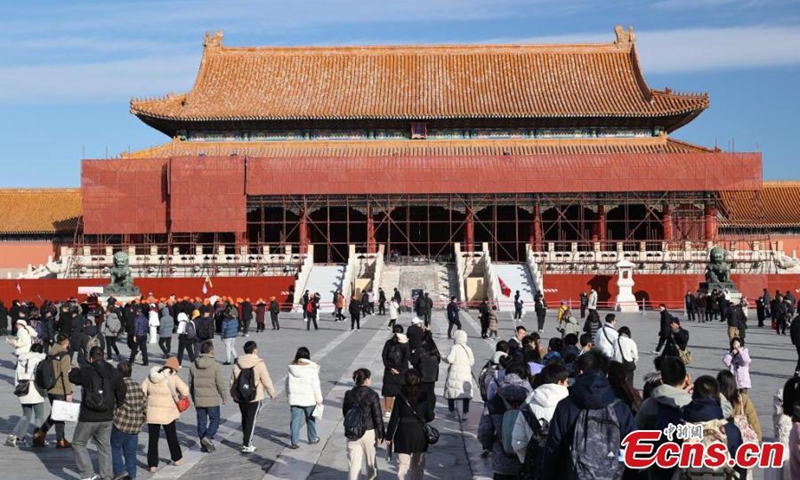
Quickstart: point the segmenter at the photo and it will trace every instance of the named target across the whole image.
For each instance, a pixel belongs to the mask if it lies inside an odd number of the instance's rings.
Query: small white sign
[[[105,288],[101,286],[78,286],[78,294],[90,295],[93,294],[102,294]]]

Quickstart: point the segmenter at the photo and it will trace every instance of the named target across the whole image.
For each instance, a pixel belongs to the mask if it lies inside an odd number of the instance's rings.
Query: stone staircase
[[[443,308],[449,300],[451,289],[451,276],[454,277],[457,275],[451,275],[450,270],[454,270],[454,266],[451,267],[446,264],[431,264],[429,265],[421,265],[405,266],[399,267],[399,278],[398,287],[404,299],[410,299],[412,289],[421,289],[429,294],[434,302],[436,308]]]

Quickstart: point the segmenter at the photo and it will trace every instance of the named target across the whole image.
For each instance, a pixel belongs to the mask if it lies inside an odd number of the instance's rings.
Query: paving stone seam
[[[210,457],[200,451],[200,445],[196,441],[190,448],[186,449],[184,454],[185,462],[183,465],[169,469],[162,469],[150,477],[152,480],[174,480],[179,479],[188,473],[191,469],[204,460]],[[312,360],[316,361],[317,363],[331,353],[342,343],[353,334],[356,330],[349,330],[341,333],[322,349],[312,356]],[[235,413],[229,417],[221,419],[220,429],[225,429],[230,428],[229,432],[221,438],[221,442],[228,440],[234,435],[240,431],[241,419],[241,413]],[[282,394],[285,388],[286,374],[273,383],[276,387],[276,397]],[[362,320],[362,325],[368,324],[370,316]]]

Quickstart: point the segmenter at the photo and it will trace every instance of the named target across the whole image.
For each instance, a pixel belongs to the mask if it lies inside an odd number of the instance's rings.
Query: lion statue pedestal
[[[111,284],[104,286],[102,298],[106,299],[111,296],[115,297],[118,300],[124,301],[135,298],[139,298],[141,295],[139,288],[134,285],[131,269],[129,265],[129,258],[127,252],[119,251],[113,255],[113,264],[110,272]]]

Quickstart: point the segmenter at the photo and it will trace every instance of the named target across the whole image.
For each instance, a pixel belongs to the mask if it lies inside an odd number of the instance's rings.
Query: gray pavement
[[[323,313],[319,331],[308,332],[298,314],[283,314],[281,332],[251,333],[249,339],[241,337],[236,341],[239,353],[245,340],[256,340],[280,395],[273,402],[266,401],[259,417],[254,442],[258,449],[254,454],[245,456],[237,451],[241,441],[239,408],[231,402],[223,407],[223,424],[218,435],[218,450],[212,454],[201,453],[196,441],[194,409],[184,412],[179,423],[179,437],[187,463],[181,467],[169,466],[166,442],[161,445],[162,464],[155,476],[145,471],[146,435],[140,435],[139,478],[170,479],[240,478],[245,479],[340,479],[346,476],[347,461],[341,423],[341,402],[345,391],[353,386],[349,376],[357,368],[365,366],[373,371],[373,388],[380,391],[383,370],[380,357],[383,344],[390,336],[385,327],[387,317],[372,316],[364,320],[360,331],[350,331],[349,322],[335,323]],[[468,421],[461,423],[448,419],[445,399],[438,398],[435,425],[443,433],[440,441],[429,453],[425,478],[438,479],[491,478],[491,464],[481,456],[476,434],[482,408],[479,397],[473,403]],[[312,359],[320,364],[326,408],[324,418],[319,424],[320,444],[310,445],[301,437],[301,449],[288,449],[289,410],[283,390],[287,368],[297,348],[302,344],[312,351]],[[769,328],[748,330],[747,342],[753,362],[751,369],[753,387],[751,394],[759,413],[765,440],[772,439],[772,396],[793,373],[797,355],[787,336],[778,336]],[[79,478],[71,451],[55,450],[52,445],[45,449],[0,447],[0,464],[9,478],[22,479]],[[727,345],[726,329],[722,323],[699,324],[684,322],[691,334],[690,345],[695,360],[688,370],[693,377],[706,374],[715,375],[723,366],[721,359]],[[640,357],[636,386],[641,388],[643,375],[651,370],[653,355],[647,353],[657,345],[658,315],[649,311],[645,317],[640,314],[618,314],[618,326],[629,325],[639,347]],[[9,434],[22,410],[13,394],[14,357],[9,347],[0,348],[0,416],[0,434]],[[462,322],[476,356],[475,377],[494,348],[494,341],[479,339],[476,313],[462,313]],[[434,312],[432,323],[436,340],[444,355],[449,351],[443,312]],[[387,464],[382,446],[378,451],[380,478],[393,478],[396,472],[395,464]],[[501,314],[501,339],[509,339],[515,326],[509,314]],[[543,336],[545,342],[555,333],[554,318],[548,318]],[[147,369],[136,364],[133,378],[143,381]],[[218,339],[216,357],[221,360],[225,352]],[[400,324],[409,325],[411,315],[402,314]],[[151,355],[151,364],[164,363],[159,355]],[[531,329],[533,319],[529,315],[521,323]],[[441,393],[445,368],[436,390]],[[68,425],[67,438],[71,438],[74,425]],[[184,367],[180,375],[186,379],[189,371]],[[127,347],[121,341],[122,354],[127,354]],[[223,367],[229,376],[231,367]],[[49,440],[54,443],[52,430]]]

